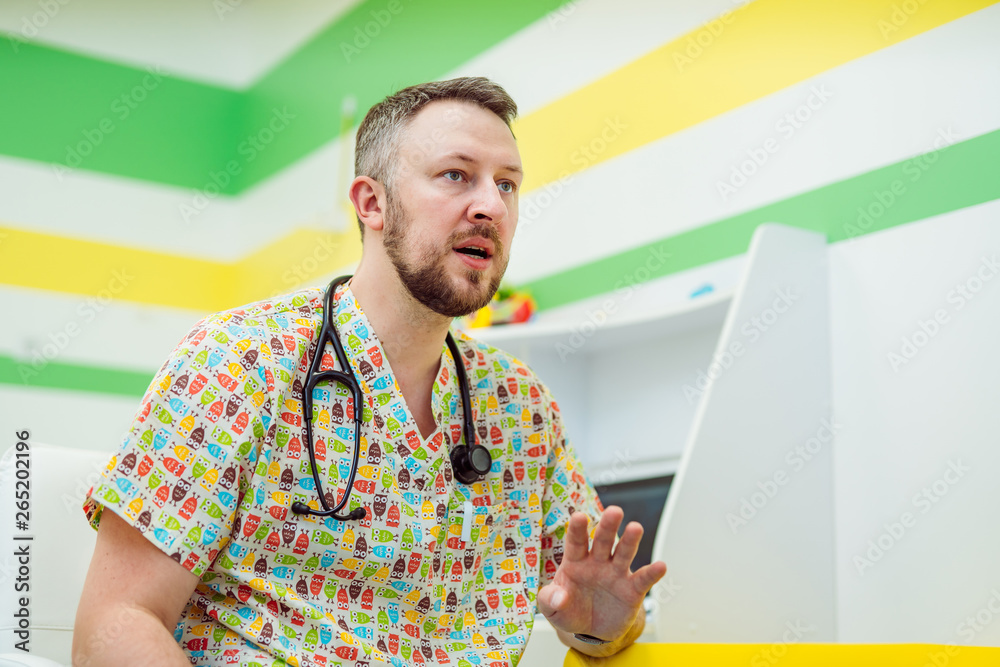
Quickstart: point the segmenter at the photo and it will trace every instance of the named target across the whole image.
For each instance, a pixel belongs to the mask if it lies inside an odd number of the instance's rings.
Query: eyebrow
[[[454,152],[442,156],[441,160],[453,159],[457,159],[464,162],[471,163],[478,163],[475,159],[463,153],[458,152]],[[518,165],[505,165],[502,169],[524,175],[523,171]]]

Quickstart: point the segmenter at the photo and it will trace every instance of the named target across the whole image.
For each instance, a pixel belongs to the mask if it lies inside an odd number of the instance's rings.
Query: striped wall
[[[779,0],[679,2],[585,0],[505,3],[503,13],[490,4],[401,0],[399,11],[358,54],[346,48],[386,2],[351,4],[279,62],[242,86],[209,83],[141,62],[112,61],[44,44],[43,38],[0,49],[0,89],[18,91],[0,104],[7,131],[0,133],[0,297],[5,315],[0,332],[0,426],[7,432],[28,424],[38,440],[109,449],[116,444],[148,379],[192,323],[205,314],[322,279],[358,260],[359,246],[343,195],[351,175],[352,129],[367,106],[395,88],[425,79],[485,74],[507,87],[523,112],[515,130],[528,176],[508,279],[531,288],[546,310],[606,291],[653,245],[671,254],[654,279],[742,254],[757,223],[773,221],[820,230],[834,243],[1000,198],[1000,88],[999,7],[984,1]],[[875,205],[898,180],[902,189],[881,213]],[[71,417],[54,424],[49,409]]]

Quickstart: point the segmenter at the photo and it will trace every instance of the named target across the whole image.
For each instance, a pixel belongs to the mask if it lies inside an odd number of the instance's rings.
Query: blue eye
[[[445,172],[444,176],[449,180],[456,182],[460,181],[462,178],[462,173],[455,170],[450,170],[452,171]],[[458,178],[451,178],[451,174],[457,177]]]
[[[514,183],[507,181],[505,181],[498,184],[502,192],[506,193],[510,193],[514,192]]]

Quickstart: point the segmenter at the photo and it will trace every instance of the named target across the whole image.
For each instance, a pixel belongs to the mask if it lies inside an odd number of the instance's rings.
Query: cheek
[[[515,225],[517,221],[519,212],[519,198],[516,193],[510,197],[508,201],[508,219]]]

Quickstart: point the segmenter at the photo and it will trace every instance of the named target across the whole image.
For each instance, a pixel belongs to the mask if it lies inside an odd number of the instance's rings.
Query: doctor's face
[[[433,311],[449,317],[465,315],[486,305],[497,291],[508,263],[510,247],[518,217],[518,192],[522,179],[521,163],[515,140],[504,122],[492,112],[466,102],[450,100],[429,103],[411,121],[401,136],[391,192],[388,188],[382,240],[386,252],[406,289],[415,299]]]

